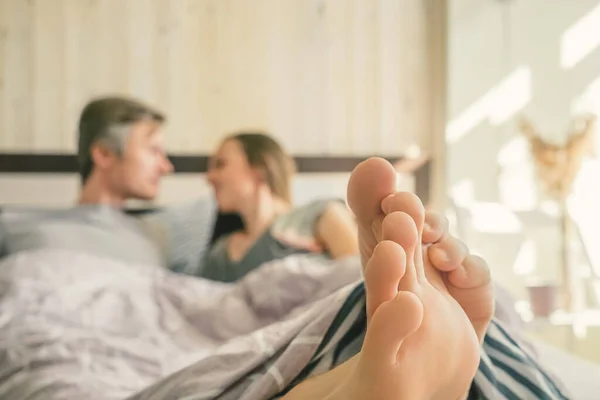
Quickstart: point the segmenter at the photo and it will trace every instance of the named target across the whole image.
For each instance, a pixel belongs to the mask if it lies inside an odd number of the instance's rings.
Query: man
[[[117,207],[123,207],[126,200],[133,198],[145,200],[152,200],[157,196],[161,177],[171,172],[173,168],[164,151],[163,135],[161,131],[165,118],[161,113],[135,100],[117,97],[108,97],[91,101],[83,110],[79,121],[78,162],[83,186],[79,204],[105,204]]]
[[[150,218],[133,218],[122,211],[126,201],[131,199],[152,200],[157,196],[161,178],[172,172],[173,167],[165,154],[162,127],[166,119],[162,113],[138,100],[121,97],[101,97],[91,101],[83,108],[78,125],[78,150],[77,157],[82,186],[78,204],[70,209],[32,212],[5,210],[0,221],[0,257],[20,251],[42,248],[67,248],[102,255],[129,262],[151,265],[167,265],[175,269],[180,264],[188,262],[199,262],[201,252],[206,241],[204,236],[212,227],[214,211],[209,202],[198,202],[157,214]],[[203,230],[183,229],[199,225],[210,226]]]

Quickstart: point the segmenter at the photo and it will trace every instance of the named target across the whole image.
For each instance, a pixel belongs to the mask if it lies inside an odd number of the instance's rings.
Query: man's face
[[[132,125],[122,156],[115,159],[108,169],[108,184],[114,192],[125,199],[132,198],[143,200],[152,200],[157,196],[161,177],[171,172],[173,168],[165,153],[163,140],[163,136],[160,130],[161,126],[155,121],[141,121]]]

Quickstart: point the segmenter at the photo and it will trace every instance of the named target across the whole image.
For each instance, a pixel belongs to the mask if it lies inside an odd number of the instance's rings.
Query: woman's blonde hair
[[[292,178],[296,170],[295,163],[293,159],[283,148],[277,141],[267,134],[258,132],[240,132],[228,136],[225,140],[235,140],[240,144],[250,165],[261,170],[264,175],[264,179],[273,194],[290,203],[292,198],[291,191]]]

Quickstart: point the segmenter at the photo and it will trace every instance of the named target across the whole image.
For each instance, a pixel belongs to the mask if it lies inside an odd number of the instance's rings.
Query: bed
[[[346,320],[336,321],[345,299],[350,298],[360,282],[360,265],[356,258],[334,261],[304,255],[294,256],[266,264],[235,285],[214,284],[142,265],[128,265],[97,256],[62,250],[43,251],[22,254],[2,260],[0,264],[0,348],[2,352],[0,398],[31,399],[85,398],[90,399],[162,399],[174,395],[173,386],[178,388],[177,396],[193,395],[197,398],[244,399],[262,399],[277,396],[304,371],[302,366],[315,357],[326,358],[337,338],[326,339],[331,324],[341,327],[337,339],[356,327]],[[592,366],[556,349],[534,342],[535,350],[552,371],[563,379],[568,389],[582,400],[594,393],[595,381],[583,377],[597,373]],[[207,241],[239,227],[240,220],[235,216],[218,214]],[[135,208],[128,212],[141,218],[161,211],[155,208]],[[561,370],[567,360],[584,373],[570,374]],[[500,307],[510,314],[511,306],[505,304]],[[214,375],[216,370],[228,372]],[[265,293],[265,286],[273,289]]]
[[[179,398],[194,394],[194,398],[245,399],[266,399],[284,391],[289,383],[303,371],[303,366],[319,352],[326,354],[332,347],[323,344],[331,325],[343,326],[346,333],[356,329],[354,323],[335,322],[341,309],[360,283],[360,266],[357,257],[334,261],[308,255],[292,256],[266,264],[235,285],[210,283],[146,265],[132,265],[96,255],[62,249],[41,249],[0,260],[0,355],[0,398],[41,399],[85,398],[90,399],[162,399],[175,394],[172,388],[177,387]],[[599,372],[596,367],[540,342],[533,342],[533,349],[540,361],[562,380],[575,399],[593,399],[595,382],[590,377]],[[497,314],[518,334],[523,327],[513,314],[512,300],[499,290]],[[224,214],[217,219],[210,235],[203,235],[208,242],[219,233],[234,229],[239,221]],[[130,211],[140,219],[161,211],[147,209]],[[339,340],[344,334],[336,331]]]
[[[565,350],[547,343],[530,334],[530,328],[527,322],[523,320],[516,310],[516,300],[501,286],[496,283],[496,315],[512,333],[530,352],[532,356],[554,376],[571,395],[573,400],[594,400],[598,398],[598,391],[600,387],[598,380],[600,376],[600,364],[585,360]]]
[[[326,355],[353,325],[339,321],[339,336],[329,337],[327,342],[315,338],[324,338],[345,300],[360,283],[360,266],[357,257],[336,261],[310,255],[293,256],[264,265],[235,285],[216,284],[148,265],[126,263],[110,258],[66,248],[41,248],[12,255],[0,260],[0,377],[0,398],[29,399],[149,399],[181,398],[193,393],[196,398],[239,399],[242,391],[245,399],[263,399],[275,396],[303,371],[304,366],[318,351]],[[0,174],[13,177],[40,176],[52,181],[57,175],[75,177],[73,156],[12,154],[0,156]],[[349,157],[296,157],[300,176],[336,173],[347,174],[362,159]],[[236,215],[218,214],[214,224],[196,220],[195,226],[207,226],[199,240],[212,241],[222,234],[239,228],[241,222]],[[199,180],[196,175],[206,171],[206,156],[174,157],[175,173]],[[146,220],[170,207],[145,206],[129,208],[128,213],[141,220]],[[427,162],[416,180],[422,197],[427,200],[429,183]],[[0,217],[20,218],[20,213],[48,212],[24,207],[0,209]],[[176,382],[179,392],[171,390]]]

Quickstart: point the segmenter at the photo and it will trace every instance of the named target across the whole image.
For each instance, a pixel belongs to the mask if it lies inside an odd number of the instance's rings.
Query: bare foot
[[[353,173],[349,186],[349,202],[359,221],[360,229],[359,235],[367,295],[367,310],[368,328],[361,353],[335,369],[299,385],[287,395],[285,399],[334,399],[357,400],[437,399],[450,400],[465,398],[479,363],[479,343],[474,330],[465,313],[449,292],[440,273],[428,263],[428,257],[423,257],[421,244],[424,212],[417,219],[405,212],[393,211],[384,216],[382,209],[382,199],[393,191],[393,181],[385,170],[389,165],[384,160],[370,159],[358,167]],[[409,207],[423,208],[417,198],[415,202],[404,204]],[[392,191],[385,187],[388,180]]]
[[[423,244],[434,244],[426,246],[428,258],[435,270],[426,269],[427,275],[432,283],[439,283],[440,275],[436,272],[443,272],[440,276],[448,291],[459,303],[471,321],[481,343],[494,312],[494,291],[487,263],[479,257],[469,254],[468,248],[458,239],[448,234],[448,226],[447,219],[439,213],[429,211],[425,213],[422,203],[413,193],[395,192],[395,173],[392,166],[387,161],[377,158],[371,158],[358,166],[352,174],[348,187],[348,203],[355,213],[359,223],[359,232],[361,236],[360,248],[363,265],[371,257],[374,247],[381,238],[382,221],[386,215],[399,211],[409,214],[417,224],[417,230],[422,233],[420,239]]]

